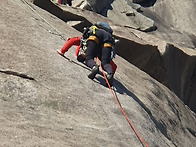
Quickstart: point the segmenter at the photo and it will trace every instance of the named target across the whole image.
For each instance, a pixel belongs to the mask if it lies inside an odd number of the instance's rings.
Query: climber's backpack
[[[104,30],[110,33],[111,35],[113,32],[112,28],[107,24],[108,23],[103,22],[97,22],[95,25],[96,27]]]

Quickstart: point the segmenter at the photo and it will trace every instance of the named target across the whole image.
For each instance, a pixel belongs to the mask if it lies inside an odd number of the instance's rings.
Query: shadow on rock
[[[139,4],[143,7],[149,7],[153,6],[156,2],[158,0],[144,0],[136,1],[138,0],[133,0],[133,2]]]
[[[117,91],[120,94],[126,94],[136,101],[148,114],[151,119],[155,125],[157,129],[159,129],[164,136],[170,140],[171,140],[167,134],[167,130],[166,126],[163,121],[159,120],[161,121],[157,121],[155,117],[152,114],[149,108],[147,108],[143,102],[134,94],[126,88],[123,84],[118,81],[119,80],[114,79],[114,85],[115,89],[114,91],[117,98],[118,98],[117,95]]]
[[[103,10],[99,13],[105,17],[107,17],[107,14],[108,10],[113,10],[113,8],[111,4],[112,4],[114,0],[109,0],[107,4],[107,7],[103,9]]]

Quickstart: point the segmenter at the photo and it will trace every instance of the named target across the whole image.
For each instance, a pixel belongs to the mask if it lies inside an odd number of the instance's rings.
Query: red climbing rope
[[[121,111],[125,117],[131,127],[139,139],[143,144],[145,147],[150,147],[148,145],[143,139],[134,127],[126,114],[118,100],[111,87],[104,72],[104,71],[98,58],[97,57],[97,61],[101,69],[103,75],[105,79],[108,86],[112,93],[114,98],[118,105]]]

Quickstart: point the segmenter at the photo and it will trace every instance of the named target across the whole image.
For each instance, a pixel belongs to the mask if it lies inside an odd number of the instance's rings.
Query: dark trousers
[[[101,62],[101,64],[104,70],[109,74],[113,74],[113,70],[111,64],[110,66],[111,56],[111,48],[107,47],[102,47],[102,44],[98,44],[94,41],[90,40],[87,43],[86,58],[85,62],[88,67],[93,68],[93,66],[95,66],[96,62],[95,64],[94,58],[97,57],[98,57]]]

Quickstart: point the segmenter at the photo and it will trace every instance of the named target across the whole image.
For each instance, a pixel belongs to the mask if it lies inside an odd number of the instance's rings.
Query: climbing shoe
[[[64,55],[61,51],[62,50],[57,50],[57,53],[61,55],[61,56],[65,56]]]
[[[107,77],[107,79],[111,87],[113,86],[113,74],[108,74]],[[106,82],[106,86],[109,87],[107,83]]]
[[[96,75],[99,71],[99,67],[100,66],[97,65],[93,66],[93,67],[90,74],[87,76],[91,79],[94,79]]]

